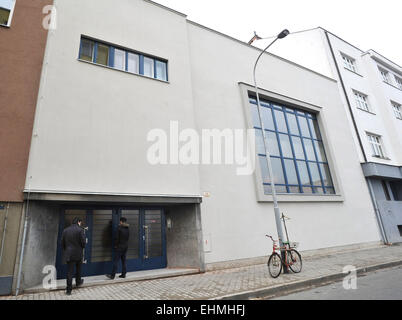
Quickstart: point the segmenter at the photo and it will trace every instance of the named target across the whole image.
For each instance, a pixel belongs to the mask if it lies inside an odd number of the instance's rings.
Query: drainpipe
[[[365,162],[367,162],[367,157],[364,150],[357,126],[353,113],[352,107],[349,99],[347,93],[345,85],[343,81],[335,55],[329,38],[328,33],[325,29],[324,31],[331,53],[337,71],[338,77],[340,81],[349,110],[352,120],[353,125],[356,133],[361,150],[363,155],[364,161]]]
[[[330,49],[331,53],[337,72],[344,94],[349,110],[350,115],[352,119],[353,124],[357,137],[363,156],[365,164],[367,161],[367,157],[365,153],[361,139],[353,113],[352,107],[349,99],[347,93],[346,88],[341,75],[337,61],[335,56],[334,51],[329,38],[328,31],[324,30],[325,35]],[[373,192],[371,181],[367,178],[366,180],[368,184],[370,194],[375,211],[376,216],[379,224],[383,240],[385,244],[388,244],[388,240],[386,236],[383,224],[377,203],[375,199],[374,190]]]
[[[7,229],[7,221],[8,217],[9,205],[10,204],[8,201],[6,212],[4,223],[3,233],[2,238],[2,243],[0,253],[0,266],[2,262],[2,260],[4,249],[5,238]]]
[[[16,296],[18,296],[19,295],[21,279],[22,267],[24,253],[26,238],[27,227],[28,221],[29,205],[30,189],[30,185],[28,191],[27,204],[25,214],[24,228],[23,233],[23,238],[21,246],[21,251],[19,261],[19,265],[17,281]]]

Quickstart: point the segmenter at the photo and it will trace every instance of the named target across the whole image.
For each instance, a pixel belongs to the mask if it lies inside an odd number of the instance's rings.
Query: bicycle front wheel
[[[276,253],[272,253],[269,259],[267,264],[269,272],[271,276],[271,277],[276,278],[279,276],[282,270],[282,264],[281,257]]]
[[[298,251],[294,250],[296,249],[292,249],[287,251],[287,258],[289,265],[290,269],[295,273],[297,273],[301,272],[302,268],[302,261],[301,256]]]

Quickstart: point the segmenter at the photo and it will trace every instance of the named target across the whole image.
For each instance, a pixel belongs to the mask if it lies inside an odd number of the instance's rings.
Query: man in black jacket
[[[111,274],[106,276],[110,279],[114,280],[118,265],[120,259],[122,263],[122,273],[118,278],[126,278],[126,256],[128,247],[129,233],[129,226],[126,221],[128,220],[121,216],[115,239],[115,254],[113,264],[113,269]]]
[[[62,238],[62,245],[64,252],[64,258],[68,265],[67,282],[67,289],[66,294],[71,296],[72,288],[72,277],[74,269],[74,265],[76,268],[76,275],[75,279],[77,288],[84,283],[83,279],[81,279],[81,267],[83,256],[83,250],[85,247],[86,242],[84,230],[81,226],[82,220],[77,217],[73,219],[72,225],[68,227],[63,231]]]

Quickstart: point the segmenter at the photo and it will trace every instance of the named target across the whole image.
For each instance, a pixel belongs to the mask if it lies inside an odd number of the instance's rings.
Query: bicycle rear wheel
[[[276,253],[272,253],[267,263],[268,269],[271,276],[271,277],[276,278],[279,276],[282,270],[282,261],[280,256]]]
[[[301,272],[302,268],[302,261],[301,256],[298,251],[294,250],[296,249],[290,249],[292,250],[287,250],[287,260],[289,264],[290,269],[295,273],[297,273]]]

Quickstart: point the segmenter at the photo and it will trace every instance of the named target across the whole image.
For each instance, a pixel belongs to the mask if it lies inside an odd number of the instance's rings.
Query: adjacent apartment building
[[[66,276],[60,241],[62,231],[77,216],[84,220],[87,240],[83,269],[84,276],[106,274],[112,269],[113,237],[120,216],[128,218],[131,236],[127,260],[129,271],[163,268],[188,267],[202,271],[264,261],[271,247],[264,234],[276,235],[270,180],[267,174],[265,152],[261,146],[261,129],[257,120],[252,68],[261,50],[191,21],[183,14],[147,0],[54,0],[57,11],[57,26],[48,35],[36,108],[23,200],[27,210],[23,211],[19,236],[22,252],[17,275],[22,289],[40,285],[44,276],[43,268],[48,265],[56,266],[58,279]],[[379,244],[382,238],[366,180],[361,167],[361,154],[354,141],[355,135],[336,76],[315,71],[267,52],[262,58],[257,74],[262,99],[263,119],[269,141],[280,208],[290,219],[288,226],[291,240],[299,242],[301,251],[347,246]],[[230,149],[241,136],[246,147],[242,150],[240,160],[230,161]],[[247,129],[256,134],[255,145],[245,143]],[[246,155],[255,161],[255,170],[246,170]],[[205,150],[214,151],[210,157]]]
[[[45,6],[51,4],[51,0],[14,1],[16,0],[0,0],[0,74],[2,79],[0,87],[0,246],[0,294],[7,294],[11,292],[12,284],[15,279],[17,251],[21,218],[24,205],[24,189],[33,124],[47,34],[47,30],[43,28],[42,23],[44,16],[42,11]]]
[[[383,240],[388,243],[401,242],[402,238],[402,67],[373,50],[364,51],[322,28],[318,28],[296,33],[288,35],[287,41],[280,42],[272,51],[284,57],[288,58],[316,71],[336,79],[344,107],[348,115],[349,124],[353,131],[354,139],[363,171],[367,181],[376,213]]]

